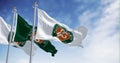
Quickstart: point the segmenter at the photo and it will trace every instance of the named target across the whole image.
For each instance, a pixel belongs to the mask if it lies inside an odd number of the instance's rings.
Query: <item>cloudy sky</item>
[[[52,17],[58,21],[67,25],[71,28],[74,29],[80,26],[86,26],[88,29],[88,33],[86,38],[84,39],[82,45],[83,43],[84,48],[76,47],[70,47],[62,43],[56,42],[52,42],[58,51],[55,57],[51,57],[50,53],[47,53],[37,47],[37,50],[35,56],[32,57],[32,63],[74,63],[119,63],[119,39],[119,21],[119,8],[120,10],[119,4],[120,4],[119,0],[36,0],[38,4],[38,8],[40,8],[44,10]],[[15,5],[17,9],[17,11],[29,24],[32,24],[33,18],[33,10],[34,12],[33,5],[34,1],[32,0],[0,0],[0,16],[4,18],[5,21],[9,24],[11,24],[12,16],[13,12],[12,10]],[[11,47],[10,50],[9,63],[29,63],[29,56],[22,50],[17,48]],[[4,45],[0,44],[0,63],[5,63],[6,57],[7,45]]]

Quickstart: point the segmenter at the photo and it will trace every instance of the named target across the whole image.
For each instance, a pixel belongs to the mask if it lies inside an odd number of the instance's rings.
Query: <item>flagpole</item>
[[[10,34],[10,38],[7,50],[6,63],[8,63],[9,57],[10,43],[11,45],[12,39],[12,34],[14,23],[14,21],[16,13],[16,7],[14,7],[13,12],[13,16],[12,21]]]
[[[32,45],[34,41],[34,33],[35,29],[34,31],[35,27],[36,15],[37,3],[36,1],[34,4],[34,14],[33,23],[32,34],[32,38],[30,50],[30,59],[29,63],[32,63]]]

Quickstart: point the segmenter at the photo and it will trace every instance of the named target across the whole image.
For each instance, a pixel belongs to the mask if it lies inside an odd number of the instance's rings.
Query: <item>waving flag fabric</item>
[[[38,28],[36,36],[36,39],[43,39],[52,40],[56,40],[72,46],[83,46],[81,44],[82,40],[86,37],[87,32],[87,28],[83,26],[82,26],[75,30],[70,28],[66,25],[61,23],[58,21],[57,21],[48,15],[44,10],[38,9],[38,27],[37,25]]]
[[[27,45],[25,43],[24,47],[28,47],[24,49],[25,48],[21,48],[24,50],[28,50],[29,51],[25,53],[29,54],[30,52],[30,48],[29,50],[30,46],[30,42],[32,39],[31,40],[32,34],[32,26],[27,23],[28,22],[23,19],[25,18],[23,18],[19,15],[17,15],[17,22],[16,31],[14,32],[16,32],[14,36],[14,41],[17,42],[21,42],[21,46],[27,41],[28,42]],[[43,42],[39,43],[40,42],[35,40],[34,43],[36,44],[42,49],[47,52],[50,52],[52,55],[53,57],[55,53],[56,54],[57,51],[55,47],[53,47],[55,46],[51,44],[49,40],[47,40],[37,39]],[[37,28],[38,27],[35,27],[35,31]],[[29,40],[30,41],[28,41],[28,40]]]
[[[8,37],[9,38],[11,37],[9,36],[10,34],[9,35],[10,31],[10,27],[11,28],[9,24],[8,25],[2,17],[0,17],[0,44],[8,45],[9,41]],[[30,41],[25,41],[27,42],[11,42],[11,45],[18,48],[22,49],[23,51],[29,55],[30,55]],[[36,50],[36,46],[33,45],[32,55],[34,55]],[[19,43],[19,44],[18,45],[18,43]]]
[[[8,44],[8,38],[7,40],[10,30],[10,25],[7,24],[1,16],[0,19],[0,44]]]
[[[15,42],[26,41],[27,41],[31,30],[32,30],[32,26],[27,23],[20,15],[17,15],[17,24],[15,33],[14,40]]]

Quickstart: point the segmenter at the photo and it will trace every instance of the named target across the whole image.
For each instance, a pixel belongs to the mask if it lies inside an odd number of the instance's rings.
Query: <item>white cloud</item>
[[[59,16],[58,14],[56,18],[59,22],[63,23],[63,22],[67,25],[71,25],[72,23],[71,19],[71,15],[67,14],[67,15],[62,14],[64,13],[59,13]]]
[[[95,22],[92,22],[92,19],[97,18],[95,17],[99,15],[99,12],[92,12],[88,10],[86,11],[81,15],[79,17],[80,24],[83,25],[89,26]]]
[[[117,28],[119,24],[118,25],[119,21],[118,23],[119,19],[119,4],[118,0],[114,0],[104,1],[102,0],[102,4],[105,4],[103,5],[107,4],[104,8],[103,6],[98,9],[101,9],[101,10],[98,10],[95,12],[94,13],[90,11],[88,11],[84,13],[83,14],[83,15],[79,17],[80,22],[87,26],[90,26],[87,28],[91,30],[88,31],[91,33],[87,34],[90,36],[85,39],[89,39],[91,41],[88,41],[89,43],[86,47],[82,55],[84,55],[81,58],[82,63],[119,63],[119,36],[118,36],[119,34],[117,29],[115,28]],[[99,15],[99,11],[100,13],[102,9],[102,12],[100,15],[102,16],[95,20],[97,21],[94,22],[90,21],[92,18]],[[93,23],[93,25],[96,27],[91,28],[92,25],[91,26],[88,24],[92,23]],[[109,3],[109,4],[107,3],[108,1]]]
[[[114,0],[100,0],[104,6],[105,5],[106,5],[110,3],[116,1]]]
[[[73,0],[76,2],[85,2],[83,3],[95,2],[97,0]]]

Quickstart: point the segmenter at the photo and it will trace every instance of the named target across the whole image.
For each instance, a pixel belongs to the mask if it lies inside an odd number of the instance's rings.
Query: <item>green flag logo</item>
[[[58,38],[58,39],[64,43],[69,43],[73,41],[73,33],[69,31],[68,31],[63,27],[57,24],[55,24],[52,34],[52,36],[54,36]]]

